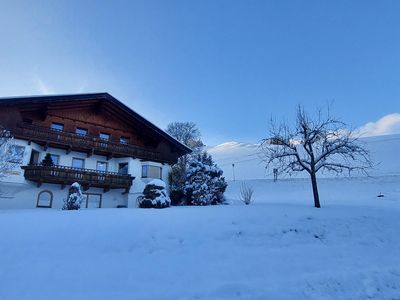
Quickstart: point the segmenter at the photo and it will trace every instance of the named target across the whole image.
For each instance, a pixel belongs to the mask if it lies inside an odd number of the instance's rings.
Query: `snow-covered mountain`
[[[216,163],[223,169],[225,177],[229,180],[238,180],[261,179],[272,178],[271,172],[265,168],[265,165],[262,160],[262,155],[258,144],[251,144],[232,141],[208,148],[207,150],[212,156]],[[371,137],[360,139],[370,151],[373,160],[375,164],[375,168],[370,171],[370,175],[376,176],[387,175],[393,175],[400,174],[400,135],[388,135]],[[322,174],[322,176],[329,177],[334,176],[331,174]]]

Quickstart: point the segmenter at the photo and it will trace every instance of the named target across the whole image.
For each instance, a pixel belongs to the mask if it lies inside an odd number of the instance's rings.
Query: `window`
[[[84,167],[84,159],[77,158],[73,158],[72,161],[72,167],[75,168],[79,168],[83,169]]]
[[[76,134],[81,135],[86,135],[88,134],[88,130],[84,128],[81,128],[77,127],[75,131]]]
[[[110,134],[106,133],[100,133],[99,137],[101,138],[99,139],[107,140],[107,142],[110,138]]]
[[[102,199],[102,195],[101,194],[89,193],[82,193],[83,195],[83,199],[81,204],[81,208],[101,208]]]
[[[39,152],[35,150],[32,150],[31,153],[31,155],[29,164],[34,165],[34,164],[38,164],[39,162]]]
[[[53,194],[49,191],[45,190],[39,193],[37,199],[37,207],[50,208],[52,207]]]
[[[9,154],[8,161],[13,163],[17,163],[22,164],[24,155],[25,147],[22,146],[12,145],[9,148]]]
[[[148,165],[144,165],[143,167],[142,165],[142,178],[154,178],[161,179],[162,169],[161,167]]]
[[[118,168],[118,173],[123,175],[127,175],[128,173],[128,163],[119,163]]]
[[[125,137],[122,137],[121,135],[120,139],[120,143],[123,144],[128,144],[129,142],[129,138]]]
[[[59,155],[51,154],[50,155],[54,165],[59,165],[59,160],[60,156]]]
[[[97,161],[96,168],[97,172],[98,171],[106,172],[108,168],[108,164],[107,162]]]
[[[55,123],[55,122],[51,124],[51,128],[52,130],[63,131],[64,129],[64,124],[60,123]]]

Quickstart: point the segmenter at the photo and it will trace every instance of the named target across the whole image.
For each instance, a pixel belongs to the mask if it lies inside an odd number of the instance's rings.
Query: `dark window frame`
[[[40,152],[34,149],[31,149],[31,153],[29,161],[29,165],[35,164],[39,164],[40,162]],[[36,156],[36,160],[35,158]]]
[[[84,136],[88,135],[89,132],[87,128],[80,127],[76,127],[75,130],[75,134],[82,135],[80,136]],[[79,133],[78,130],[84,131],[86,133],[82,134],[84,133]]]
[[[99,134],[99,138],[105,141],[110,141],[111,137],[111,134],[104,132],[100,132]],[[109,136],[106,138],[102,137],[101,135]]]
[[[64,126],[66,126],[62,123],[56,122],[52,122],[52,124],[50,126],[51,130],[53,130],[61,132],[65,131],[64,130]],[[59,126],[63,128],[62,129],[54,128],[53,129],[53,125]]]
[[[102,208],[102,196],[104,196],[100,193],[83,192],[82,192],[83,195],[86,195],[86,201],[85,208],[88,208],[88,202],[90,195],[93,195],[100,196],[99,207],[97,208]]]
[[[77,157],[72,157],[71,166],[73,168],[81,169],[85,169],[85,159]],[[74,160],[78,160],[83,161],[83,166],[82,168],[76,167],[73,166],[73,164]]]
[[[97,162],[96,160],[96,171],[103,172],[108,172],[108,168],[109,166],[108,162],[104,161],[102,161],[98,160]],[[100,163],[104,163],[106,165],[106,169],[103,171],[104,170],[99,170],[98,168],[98,164]]]
[[[120,136],[120,144],[124,144],[125,145],[129,144],[130,138],[125,136]]]
[[[53,198],[53,193],[49,190],[44,190],[40,192],[39,191],[37,198],[36,207],[39,208],[52,208]],[[50,194],[50,204],[45,206],[46,205],[39,205],[39,201],[40,197],[43,193],[47,193]]]
[[[148,164],[144,164],[146,165],[142,165],[142,178],[146,178],[161,179],[162,181],[162,167],[160,166],[156,166]],[[159,177],[149,177],[149,170],[147,169],[145,173],[144,171],[145,169],[151,167],[158,168],[159,170]],[[146,176],[145,174],[146,172]]]

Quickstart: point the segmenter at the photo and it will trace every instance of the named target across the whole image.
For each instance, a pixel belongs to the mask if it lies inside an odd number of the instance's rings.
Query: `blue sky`
[[[383,121],[367,125],[380,133],[400,132],[400,1],[265,1],[82,1],[75,1],[3,1],[0,10],[0,96],[97,92],[107,91],[162,128],[172,121],[192,121],[198,124],[206,144],[212,145],[229,141],[256,142],[264,137],[270,117],[292,119],[298,103],[311,110],[333,101],[335,114],[355,128],[387,116]]]

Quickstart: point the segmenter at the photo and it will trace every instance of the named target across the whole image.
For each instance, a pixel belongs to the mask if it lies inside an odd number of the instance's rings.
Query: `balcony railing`
[[[103,188],[105,192],[111,189],[125,189],[125,192],[128,192],[132,184],[134,177],[113,172],[106,172],[88,169],[75,168],[57,165],[51,166],[45,166],[36,164],[34,165],[29,165],[20,167],[25,171],[24,175],[26,179],[36,182],[39,186],[43,183],[61,184],[62,188],[75,182],[77,182],[86,189],[90,187],[96,187]]]
[[[83,135],[51,129],[46,127],[23,123],[19,123],[16,132],[13,132],[13,136],[42,144],[46,147],[51,146],[60,146],[70,151],[74,150],[87,152],[89,156],[93,154],[105,155],[109,158],[113,157],[135,157],[141,159],[159,161],[159,153],[151,148],[129,144],[124,144],[112,141],[100,139],[99,137],[88,135]]]

